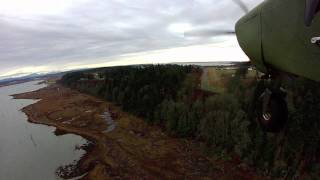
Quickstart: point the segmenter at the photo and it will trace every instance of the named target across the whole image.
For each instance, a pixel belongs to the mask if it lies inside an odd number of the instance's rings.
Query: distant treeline
[[[240,68],[228,82],[227,92],[220,94],[209,93],[200,89],[200,77],[202,72],[201,68],[194,66],[162,65],[151,65],[149,66],[131,66],[106,68],[80,72],[75,72],[67,74],[61,79],[61,83],[69,87],[103,98],[120,106],[125,110],[143,118],[149,123],[161,126],[170,134],[179,137],[189,137],[204,143],[203,150],[207,153],[218,158],[231,159],[234,155],[238,156],[245,162],[253,167],[257,167],[260,172],[271,177],[285,177],[290,179],[297,177],[310,179],[319,177],[320,167],[320,84],[315,82],[303,79],[296,79],[287,83],[289,111],[289,121],[285,130],[280,134],[271,134],[263,132],[256,120],[254,108],[255,104],[253,99],[257,82],[253,77],[250,82],[243,83],[242,79],[246,76],[247,71]]]

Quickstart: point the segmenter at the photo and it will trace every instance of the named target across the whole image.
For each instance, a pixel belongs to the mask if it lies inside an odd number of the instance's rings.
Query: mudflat
[[[59,176],[66,178],[79,177],[82,179],[93,179],[97,180],[102,179],[261,179],[253,170],[235,158],[227,160],[206,157],[200,150],[201,142],[190,140],[177,138],[170,136],[157,126],[152,126],[148,124],[142,119],[122,111],[121,108],[98,98],[69,89],[57,84],[53,84],[36,91],[13,95],[18,99],[40,99],[37,103],[25,107],[21,110],[28,116],[30,122],[49,125],[57,128],[54,134],[59,135],[70,133],[79,135],[87,139],[92,143],[82,147],[77,147],[84,149],[87,153],[75,164],[59,168],[57,172]]]

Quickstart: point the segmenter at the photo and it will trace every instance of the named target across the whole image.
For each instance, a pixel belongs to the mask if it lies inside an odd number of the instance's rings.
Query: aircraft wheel
[[[274,93],[273,92],[270,96],[268,103],[265,109],[263,109],[263,98],[260,99],[258,105],[259,103],[258,119],[263,129],[268,132],[272,132],[276,133],[281,131],[284,127],[288,118],[288,111],[287,104],[285,100],[282,95]]]

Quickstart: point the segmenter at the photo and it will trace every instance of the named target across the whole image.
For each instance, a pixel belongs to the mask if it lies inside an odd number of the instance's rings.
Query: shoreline
[[[38,117],[36,115],[36,110],[34,107],[38,103],[44,99],[34,96],[37,92],[49,89],[51,85],[48,86],[35,91],[27,92],[19,94],[15,94],[11,95],[14,99],[26,99],[35,100],[36,102],[32,104],[22,108],[21,111],[26,114],[28,123],[30,123],[48,126],[50,127],[54,127],[55,129],[53,133],[57,136],[61,136],[67,134],[72,134],[80,136],[88,141],[88,142],[80,147],[75,147],[76,150],[83,150],[86,152],[79,158],[81,159],[76,160],[76,164],[70,163],[71,164],[61,166],[56,169],[56,175],[61,178],[66,179],[80,179],[84,178],[90,169],[91,168],[85,167],[84,163],[90,158],[90,154],[95,145],[95,141],[99,138],[93,134],[88,133],[85,131],[81,131],[76,128],[63,126],[63,125],[58,123],[47,121],[43,121]],[[70,166],[72,170],[70,172]],[[43,81],[39,83],[44,83]]]
[[[24,95],[41,90],[51,85],[48,85],[48,86],[35,91],[27,92],[19,94],[17,94],[9,95],[15,99],[28,99],[36,101],[36,102],[27,106],[26,106],[19,110],[24,113],[27,117],[27,120],[29,123],[43,125],[55,128],[53,132],[55,136],[60,136],[68,134],[72,134],[80,136],[85,139],[86,139],[87,143],[82,145],[79,147],[75,147],[75,150],[84,150],[84,153],[79,159],[75,160],[76,164],[72,164],[75,162],[70,162],[70,164],[64,165],[59,166],[56,170],[55,174],[59,177],[65,179],[77,179],[81,177],[80,179],[86,175],[87,171],[87,169],[83,169],[82,166],[82,162],[86,161],[89,155],[91,150],[95,143],[93,138],[87,134],[86,133],[82,133],[71,128],[67,128],[52,122],[43,122],[38,119],[34,116],[34,114],[32,106],[42,100],[41,98],[32,98],[32,96],[28,97],[24,97]],[[70,166],[73,170],[68,169]],[[39,83],[45,83],[43,81]],[[16,84],[11,84],[14,85]]]
[[[46,87],[35,91],[12,95],[16,99],[29,99],[38,100],[37,102],[21,109],[28,117],[28,122],[55,127],[55,134],[60,135],[72,133],[80,136],[91,142],[88,146],[82,148],[86,152],[75,165],[70,164],[72,167],[70,172],[65,172],[62,178],[98,179],[129,178],[162,179],[206,178],[213,179],[221,177],[233,178],[239,176],[245,179],[258,179],[254,171],[248,168],[244,169],[233,162],[226,162],[217,161],[203,155],[200,150],[199,143],[191,140],[181,139],[171,137],[162,131],[160,127],[151,126],[141,119],[132,115],[122,111],[121,108],[97,98],[62,86],[58,84],[51,84]],[[118,125],[111,131],[106,131],[110,126],[106,120],[100,116],[106,112],[114,114],[112,120]],[[234,166],[232,172],[226,172],[229,166]],[[63,166],[61,169],[63,173]]]

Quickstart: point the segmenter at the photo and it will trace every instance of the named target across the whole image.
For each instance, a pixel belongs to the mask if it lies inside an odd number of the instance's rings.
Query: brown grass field
[[[221,93],[225,92],[228,84],[230,80],[234,75],[236,71],[236,69],[224,69],[213,67],[205,67],[204,66],[203,71],[201,78],[201,89],[212,92],[217,93]],[[245,80],[244,78],[243,81],[248,81],[256,76],[256,71],[254,70],[249,70]]]

